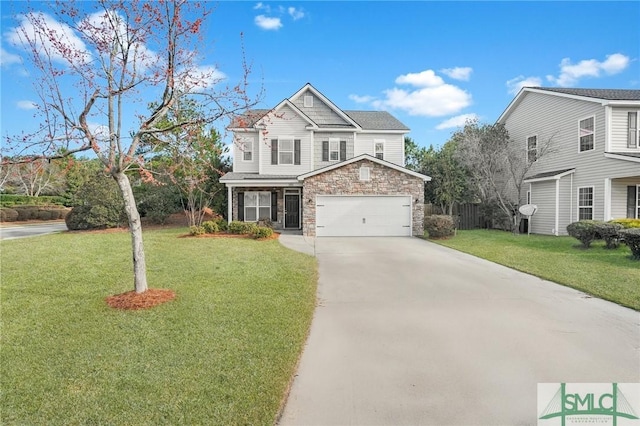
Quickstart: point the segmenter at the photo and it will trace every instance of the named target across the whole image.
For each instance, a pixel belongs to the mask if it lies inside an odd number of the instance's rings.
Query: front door
[[[285,194],[285,215],[284,228],[293,228],[298,229],[300,226],[300,194]]]

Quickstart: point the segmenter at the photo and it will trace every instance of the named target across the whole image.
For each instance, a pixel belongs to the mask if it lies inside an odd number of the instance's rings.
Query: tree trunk
[[[132,242],[133,264],[134,272],[134,287],[136,293],[144,293],[147,289],[146,264],[143,244],[141,220],[136,204],[131,185],[127,176],[124,173],[120,172],[113,176],[117,182],[123,197],[125,210],[128,218],[130,231]]]

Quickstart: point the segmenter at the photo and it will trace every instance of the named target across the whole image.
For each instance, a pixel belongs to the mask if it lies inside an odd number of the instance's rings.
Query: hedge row
[[[16,206],[12,208],[0,208],[0,222],[10,222],[34,220],[53,220],[64,219],[71,209],[56,207],[34,206]]]
[[[625,244],[631,249],[633,259],[640,260],[640,226],[635,226],[640,224],[640,220],[632,219],[627,220],[616,220],[608,222],[589,220],[584,220],[572,223],[567,226],[567,231],[569,235],[579,240],[583,248],[589,248],[592,242],[599,240],[604,240],[607,249],[616,249],[621,243]]]
[[[65,206],[69,202],[65,197],[57,196],[40,196],[36,197],[32,196],[11,194],[0,194],[0,207],[27,206],[34,206],[36,205],[41,206],[46,205]]]

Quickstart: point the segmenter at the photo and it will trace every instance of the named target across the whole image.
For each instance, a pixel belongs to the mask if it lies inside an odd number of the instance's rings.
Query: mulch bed
[[[172,300],[176,297],[175,291],[168,289],[149,289],[142,293],[136,293],[135,291],[131,291],[116,295],[110,296],[105,299],[108,305],[114,309],[129,310],[149,309]]]
[[[226,232],[221,232],[214,234],[207,234],[207,233],[199,235],[184,234],[179,236],[178,238],[234,238],[249,239],[253,239],[252,235],[240,234],[233,234]],[[269,237],[256,239],[256,241],[264,241],[278,239],[281,234],[277,232],[273,232],[273,234]]]

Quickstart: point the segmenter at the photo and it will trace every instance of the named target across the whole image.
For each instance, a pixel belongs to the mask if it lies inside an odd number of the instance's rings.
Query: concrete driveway
[[[640,313],[586,295],[580,292],[415,238],[318,238],[303,240],[301,236],[286,236],[282,244],[314,252],[319,260],[319,301],[308,340],[279,425],[521,425],[538,423],[537,384],[548,382],[603,382],[640,383]]]
[[[22,224],[14,222],[0,226],[0,240],[5,240],[30,237],[38,236],[68,230],[64,221],[53,221],[51,222],[46,222]]]

